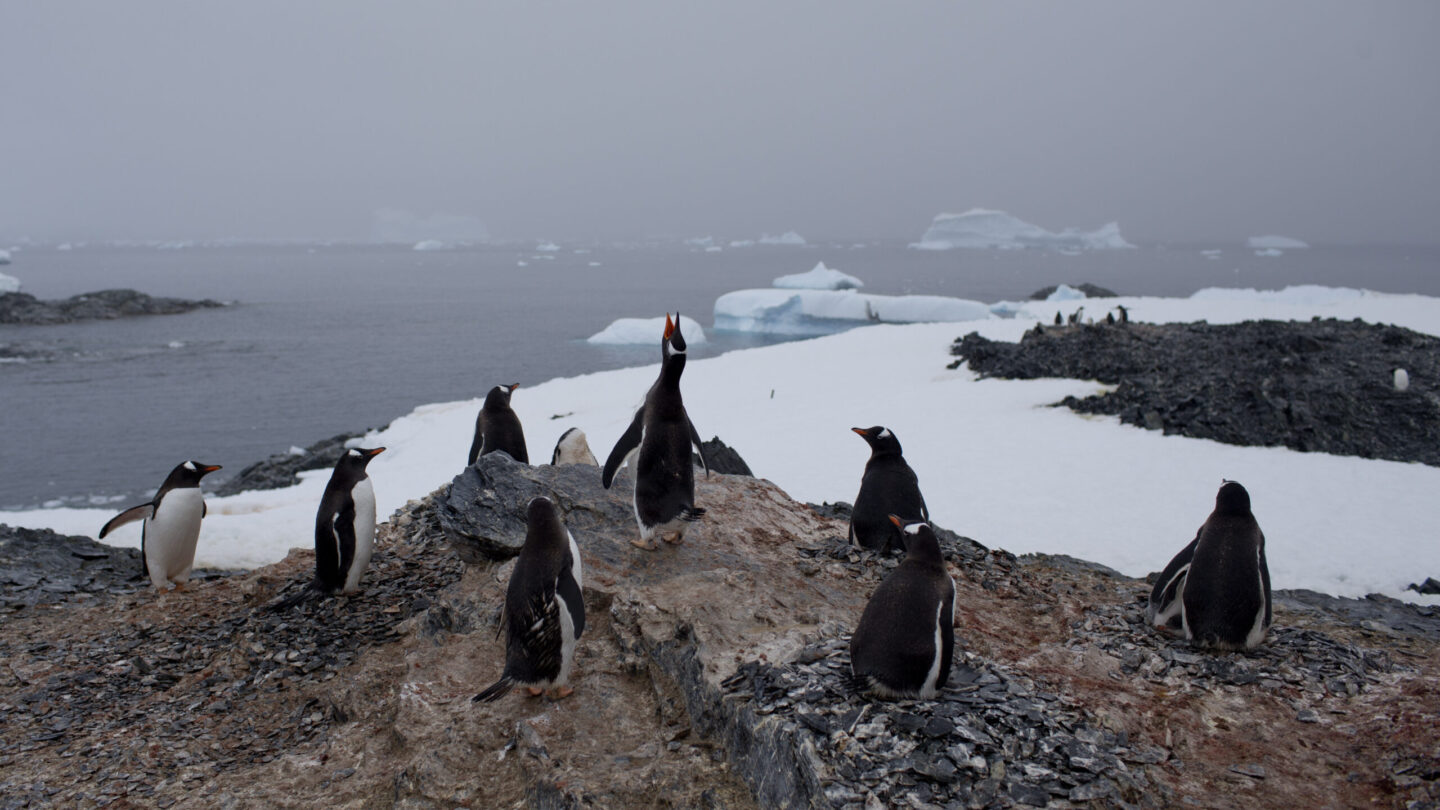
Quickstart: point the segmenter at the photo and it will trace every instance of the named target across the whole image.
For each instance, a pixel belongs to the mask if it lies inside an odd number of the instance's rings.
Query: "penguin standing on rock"
[[[1171,560],[1156,582],[1148,601],[1147,619],[1154,627],[1180,631],[1197,646],[1223,650],[1253,650],[1264,638],[1273,618],[1270,579],[1264,549],[1264,537],[1252,513],[1248,493],[1241,484],[1227,480],[1217,493],[1215,509],[1201,527],[1195,539]]]
[[[865,607],[851,641],[852,684],[858,691],[884,698],[934,698],[948,681],[954,647],[953,618],[956,591],[932,528],[926,522],[906,522],[893,514],[889,519],[906,537],[906,556],[899,566],[880,584]]]
[[[477,418],[474,437],[469,451],[467,465],[474,465],[478,457],[497,451],[504,451],[517,461],[528,464],[528,456],[522,427],[518,417],[510,406],[511,395],[519,383],[507,385],[497,385],[489,391]]]
[[[602,475],[602,486],[609,489],[617,472],[633,453],[638,453],[635,468],[634,506],[641,537],[631,543],[643,549],[654,549],[653,538],[658,533],[666,542],[679,543],[690,524],[701,519],[706,511],[694,505],[694,468],[691,445],[698,451],[708,477],[709,472],[700,437],[685,409],[679,386],[686,361],[686,345],[680,330],[678,313],[673,323],[667,313],[662,343],[662,364],[659,377],[647,393],[643,404],[608,456]]]
[[[918,478],[903,457],[900,442],[888,428],[878,425],[867,428],[850,428],[867,442],[871,449],[871,455],[865,466],[860,489],[854,503],[849,530],[850,542],[861,547],[881,551],[904,550],[905,535],[889,520],[892,514],[902,515],[907,520],[929,521],[928,511],[918,485]]]
[[[527,535],[512,572],[502,614],[502,624],[506,634],[506,662],[500,679],[473,697],[474,701],[493,702],[516,686],[525,686],[533,697],[554,686],[556,699],[566,697],[574,691],[567,685],[575,657],[576,642],[585,628],[585,614],[581,589],[582,567],[578,546],[561,519],[558,509],[547,497],[535,497],[527,507]]]
[[[193,566],[199,530],[207,509],[199,486],[202,477],[221,468],[217,465],[203,465],[191,460],[178,465],[169,474],[151,501],[126,509],[103,526],[98,535],[101,540],[118,527],[143,518],[141,552],[146,572],[157,590],[164,591],[172,584],[178,589],[187,582]]]
[[[566,465],[580,465],[599,466],[588,444],[586,434],[578,428],[570,428],[561,435],[552,454],[551,464],[555,466]]]

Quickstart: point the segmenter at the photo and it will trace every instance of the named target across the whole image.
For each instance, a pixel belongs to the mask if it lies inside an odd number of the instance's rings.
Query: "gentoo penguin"
[[[372,484],[366,470],[368,463],[387,448],[379,447],[374,449],[354,448],[346,450],[337,463],[323,494],[317,513],[315,529],[316,571],[315,583],[318,589],[327,593],[339,592],[348,595],[358,592],[360,579],[373,553],[376,523],[376,502]]]
[[[556,507],[547,497],[535,497],[527,507],[527,535],[510,577],[501,620],[506,633],[506,662],[500,679],[476,695],[474,701],[494,701],[517,685],[527,687],[533,697],[547,689],[555,686],[557,699],[574,692],[567,684],[574,662],[576,642],[584,631],[585,617],[581,588],[582,566],[578,545],[564,524]]]
[[[1084,306],[1083,305],[1069,316],[1069,324],[1074,325],[1083,323],[1082,319],[1084,310]]]
[[[927,522],[905,522],[893,514],[890,519],[906,536],[906,555],[898,567],[880,584],[865,607],[850,644],[853,684],[858,690],[884,698],[934,698],[948,680],[954,646],[953,626],[955,586],[947,571],[936,536]]]
[[[510,406],[510,399],[514,390],[520,386],[516,384],[494,386],[489,392],[477,417],[474,437],[469,451],[467,465],[473,465],[480,456],[497,451],[504,451],[519,463],[529,463],[522,427],[518,417]]]
[[[1264,536],[1251,512],[1249,494],[1241,484],[1226,480],[1217,494],[1215,508],[1194,538],[1165,568],[1150,595],[1146,617],[1153,626],[1182,632],[1197,646],[1227,650],[1249,650],[1259,645],[1272,621],[1271,586],[1264,549]]]
[[[903,457],[901,446],[894,434],[887,428],[878,425],[867,428],[851,428],[871,447],[871,455],[865,466],[860,489],[854,503],[849,530],[850,542],[862,547],[884,551],[904,549],[904,535],[888,517],[893,514],[903,515],[906,520],[929,520],[928,511],[918,485],[918,478]]]
[[[180,464],[171,471],[151,501],[125,510],[104,525],[97,536],[102,540],[115,528],[143,518],[141,550],[146,572],[157,590],[166,590],[172,582],[177,588],[187,582],[193,566],[199,530],[206,508],[199,486],[202,477],[221,468],[217,465],[204,465],[191,460]]]
[[[1128,308],[1122,305],[1117,305],[1116,309],[1120,312],[1119,323],[1128,323]]]
[[[598,466],[598,462],[589,448],[586,434],[578,428],[570,428],[561,435],[553,452],[551,464],[555,466],[581,464],[593,466]]]
[[[1054,325],[1060,326],[1064,324],[1064,320],[1062,316],[1061,312],[1057,311],[1054,320]]]
[[[1114,325],[1116,322],[1114,315],[1110,312],[1106,312],[1106,321],[1107,325]]]
[[[708,478],[709,472],[701,440],[684,407],[679,382],[686,363],[686,345],[678,324],[679,313],[673,323],[667,313],[662,343],[662,364],[659,377],[646,394],[644,402],[608,456],[602,475],[602,485],[609,489],[618,470],[636,451],[634,505],[641,538],[631,543],[641,548],[654,548],[652,539],[657,533],[668,542],[680,542],[690,523],[700,520],[706,510],[694,506],[694,478],[691,445],[699,452]]]

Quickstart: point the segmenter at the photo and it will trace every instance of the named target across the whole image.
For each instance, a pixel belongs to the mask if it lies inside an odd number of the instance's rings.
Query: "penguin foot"
[[[557,700],[563,699],[574,693],[574,688],[569,686],[563,686],[555,688],[554,692],[554,699]]]
[[[681,542],[683,538],[683,532],[678,532],[667,533],[661,535],[662,540],[668,543],[677,544]]]
[[[544,690],[540,688],[534,687],[526,687],[526,690],[529,696],[533,698],[542,696],[544,694]]]
[[[638,548],[645,550],[655,550],[656,547],[652,541],[647,539],[631,539],[631,544]]]

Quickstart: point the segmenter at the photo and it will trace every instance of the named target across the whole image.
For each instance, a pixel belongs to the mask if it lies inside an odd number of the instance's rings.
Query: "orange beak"
[[[509,385],[512,390],[518,388],[520,384],[518,383],[513,383]]]
[[[208,465],[200,468],[200,472],[207,474],[222,469],[221,465]]]
[[[664,340],[669,340],[674,332],[675,327],[667,311],[666,318],[666,322],[663,337]]]
[[[903,520],[896,515],[893,514],[889,516],[889,520],[898,528],[903,529],[905,524]]]
[[[852,427],[851,430],[858,435],[864,437],[869,435],[866,429],[856,427]]]
[[[387,449],[383,446],[378,448],[373,449],[368,453],[371,457],[375,456],[385,451]]]

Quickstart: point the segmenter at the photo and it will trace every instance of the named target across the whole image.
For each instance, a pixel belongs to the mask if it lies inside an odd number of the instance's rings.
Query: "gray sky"
[[[937,212],[998,207],[1047,228],[1094,227],[1115,219],[1131,241],[1233,240],[1275,232],[1319,243],[1440,241],[1440,4],[1433,2],[1026,3],[722,2],[361,2],[158,2],[0,2],[0,239],[367,238],[376,208],[478,216],[498,238],[626,238],[654,235],[750,237],[792,229],[815,238],[918,237]]]

